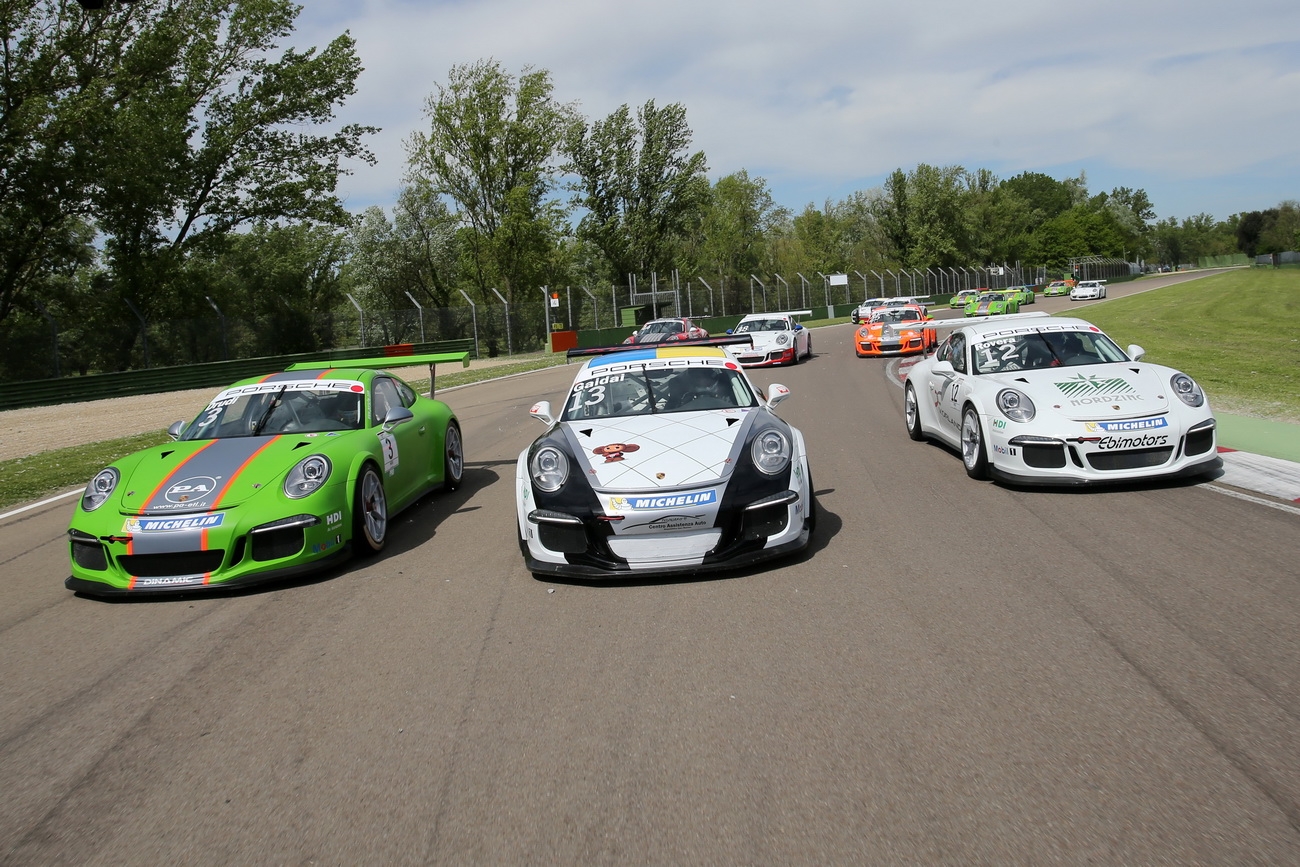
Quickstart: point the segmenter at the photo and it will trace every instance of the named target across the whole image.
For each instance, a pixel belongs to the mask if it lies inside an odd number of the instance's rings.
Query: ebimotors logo
[[[1166,419],[1162,417],[1110,422],[1085,422],[1085,428],[1089,433],[1106,432],[1128,432],[1149,430],[1163,428],[1168,426]]]
[[[1079,374],[1068,381],[1054,383],[1067,397],[1076,398],[1104,394],[1122,394],[1134,392],[1133,386],[1122,378],[1103,379],[1099,376]]]
[[[644,497],[611,497],[610,504],[613,510],[623,511],[649,510],[688,507],[716,503],[716,491],[710,490],[690,493]]]

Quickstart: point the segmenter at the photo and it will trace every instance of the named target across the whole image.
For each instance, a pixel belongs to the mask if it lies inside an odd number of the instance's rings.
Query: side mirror
[[[768,387],[767,402],[769,408],[773,408],[778,404],[790,396],[791,392],[789,388],[781,384],[774,383]]]
[[[795,323],[794,328],[793,330],[797,332],[803,330],[804,326],[803,325],[799,323]]]
[[[383,421],[383,426],[386,430],[390,430],[398,425],[414,418],[413,412],[408,408],[404,406],[397,406],[389,409]]]
[[[1145,355],[1145,350],[1140,345],[1134,344],[1130,344],[1127,348],[1128,355],[1132,361],[1140,361]]]
[[[947,360],[939,360],[933,365],[932,370],[934,373],[942,375],[951,375],[955,373],[955,371],[951,362]]]
[[[167,434],[172,440],[176,440],[187,425],[184,420],[178,420],[170,425],[167,429]]]
[[[726,329],[726,334],[730,335],[734,333],[733,329],[728,328],[730,329]]]
[[[549,427],[556,422],[551,413],[551,406],[549,401],[542,400],[536,403],[529,410],[530,416],[540,421]]]

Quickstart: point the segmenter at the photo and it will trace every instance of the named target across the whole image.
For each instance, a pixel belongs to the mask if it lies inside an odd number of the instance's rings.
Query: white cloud
[[[345,29],[352,31],[366,72],[340,117],[385,128],[370,144],[380,160],[342,182],[351,207],[392,203],[405,168],[404,140],[423,125],[424,102],[453,65],[493,57],[514,73],[529,65],[551,71],[558,100],[575,101],[589,118],[601,118],[622,104],[681,102],[714,178],[743,168],[768,178],[779,202],[794,208],[875,185],[890,171],[923,163],[991,169],[1003,177],[1034,170],[1060,177],[1086,172],[1094,193],[1118,185],[1145,188],[1162,216],[1209,212],[1219,217],[1300,197],[1300,112],[1300,3],[1245,0],[1229,9],[1199,0],[1067,5],[1017,0],[856,4],[811,0],[800,3],[750,2],[485,0],[481,2],[309,2],[299,21],[298,44],[322,44]]]

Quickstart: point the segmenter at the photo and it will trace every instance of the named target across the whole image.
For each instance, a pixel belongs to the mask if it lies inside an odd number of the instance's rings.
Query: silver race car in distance
[[[815,522],[814,499],[803,435],[772,411],[791,392],[774,383],[764,395],[722,345],[750,339],[739,335],[698,341],[696,346],[628,347],[570,351],[571,356],[591,355],[578,371],[557,419],[548,400],[534,404],[529,413],[547,425],[547,430],[518,456],[516,471],[517,515],[520,547],[528,568],[534,573],[587,578],[620,578],[656,574],[686,574],[745,566],[800,551],[809,546]]]
[[[962,320],[934,353],[910,368],[904,385],[906,430],[913,440],[932,438],[959,450],[967,473],[975,479],[993,478],[1017,484],[1087,484],[1206,474],[1222,466],[1216,447],[1216,423],[1203,390],[1190,376],[1171,368],[1142,361],[1143,348],[1132,344],[1125,353],[1097,327],[1081,319],[1022,314],[978,321]]]

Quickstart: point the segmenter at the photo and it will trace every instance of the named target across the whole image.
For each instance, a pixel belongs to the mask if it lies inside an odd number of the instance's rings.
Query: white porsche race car
[[[980,321],[963,320],[933,354],[909,369],[905,383],[905,416],[908,435],[914,440],[932,438],[959,450],[968,475],[977,479],[990,477],[1017,484],[1087,484],[1206,474],[1223,466],[1216,449],[1216,423],[1204,393],[1194,380],[1178,370],[1142,361],[1143,348],[1132,344],[1125,353],[1097,327],[1081,319],[1031,313]]]
[[[516,472],[518,539],[527,567],[536,574],[605,579],[737,568],[806,549],[815,525],[814,499],[803,435],[772,411],[791,392],[774,383],[765,397],[721,346],[749,339],[744,335],[699,341],[709,345],[570,350],[571,356],[595,355],[580,368],[557,419],[548,400],[534,404],[529,413],[547,425],[547,431],[518,456]]]
[[[1094,300],[1106,298],[1106,280],[1088,280],[1079,282],[1069,292],[1070,300]]]
[[[727,330],[729,334],[748,334],[752,339],[752,344],[729,346],[728,351],[743,367],[775,366],[785,364],[796,364],[811,355],[811,332],[793,318],[802,315],[812,315],[810,310],[779,313],[750,314],[746,316],[732,329]]]

